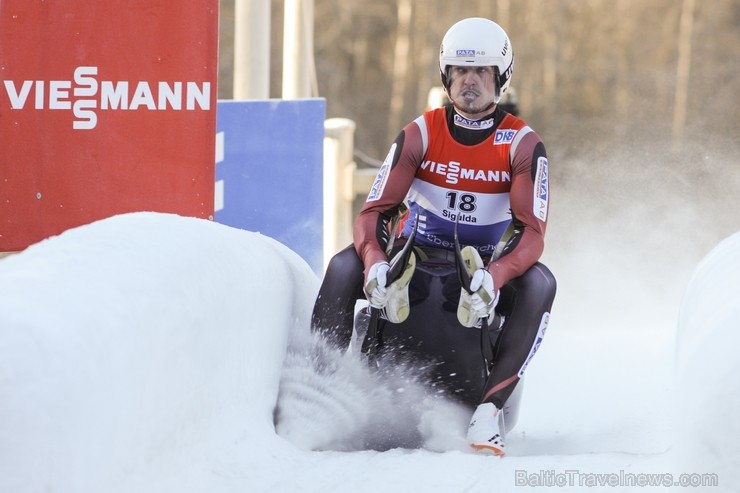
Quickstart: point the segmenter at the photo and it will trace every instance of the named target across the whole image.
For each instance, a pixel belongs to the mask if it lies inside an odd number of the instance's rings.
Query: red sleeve
[[[420,129],[416,122],[412,122],[405,126],[392,146],[380,170],[366,202],[354,222],[354,245],[365,267],[365,273],[375,262],[388,260],[384,251],[385,245],[380,243],[388,240],[387,227],[389,221],[397,212],[399,207],[403,202],[411,186],[418,167],[423,159],[424,147]]]
[[[534,132],[529,132],[519,143],[512,161],[512,184],[510,194],[510,201],[513,218],[523,230],[513,247],[505,256],[487,266],[493,277],[497,289],[525,272],[538,261],[544,249],[544,241],[549,203],[549,195],[547,175],[547,160],[544,146],[539,136]]]

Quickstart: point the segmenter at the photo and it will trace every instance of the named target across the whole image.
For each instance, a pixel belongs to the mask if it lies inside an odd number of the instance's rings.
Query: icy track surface
[[[309,315],[320,280],[296,254],[269,238],[209,222],[164,214],[138,213],[119,216],[69,231],[0,262],[0,492],[179,492],[286,492],[697,491],[738,491],[739,381],[735,348],[740,340],[737,280],[740,276],[740,234],[723,241],[697,268],[680,311],[679,329],[588,319],[577,325],[555,313],[544,344],[528,370],[519,423],[507,439],[507,458],[480,457],[467,452],[463,439],[470,412],[428,393],[411,370],[381,376],[370,373],[354,353],[339,354],[308,333]],[[697,481],[716,473],[719,487],[668,487],[680,478]],[[628,485],[639,481],[658,481],[658,486]]]

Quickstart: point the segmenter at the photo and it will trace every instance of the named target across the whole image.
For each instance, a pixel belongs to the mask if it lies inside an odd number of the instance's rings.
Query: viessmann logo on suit
[[[439,163],[429,160],[425,160],[421,165],[421,170],[428,172],[435,175],[440,175],[445,178],[444,182],[450,184],[457,184],[461,179],[465,180],[491,182],[511,182],[511,176],[509,172],[489,169],[479,169],[469,168],[459,162],[453,161],[446,163]]]
[[[192,81],[124,81],[98,80],[99,67],[95,66],[81,66],[74,68],[72,80],[3,80],[4,92],[12,110],[20,110],[31,108],[35,110],[72,111],[72,128],[76,130],[93,130],[98,124],[98,112],[122,110],[133,111],[140,110],[209,111],[211,102],[211,83]]]

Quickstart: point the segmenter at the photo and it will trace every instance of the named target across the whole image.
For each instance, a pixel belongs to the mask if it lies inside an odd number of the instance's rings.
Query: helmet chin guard
[[[449,66],[491,66],[495,67],[496,91],[494,103],[498,103],[508,87],[512,75],[514,62],[512,45],[505,31],[493,21],[483,18],[474,17],[461,20],[455,24],[448,30],[443,39],[440,47],[439,64],[440,74],[444,87],[448,90],[450,84],[449,73]]]

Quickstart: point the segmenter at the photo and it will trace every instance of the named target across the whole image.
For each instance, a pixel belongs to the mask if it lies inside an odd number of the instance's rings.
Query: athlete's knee
[[[557,282],[552,272],[543,264],[538,262],[530,270],[534,271],[533,274],[537,274],[532,276],[535,278],[534,283],[536,284],[538,292],[542,293],[543,296],[551,300],[555,297],[557,289]]]
[[[549,312],[554,300],[557,288],[556,280],[553,274],[544,264],[536,263],[521,276],[510,281],[501,291],[501,311],[506,312],[505,306],[510,310],[518,311],[523,310],[528,313]]]
[[[527,297],[531,297],[540,300],[547,305],[551,305],[555,297],[557,289],[557,283],[555,278],[551,271],[543,264],[538,262],[531,267],[525,274],[518,279],[518,291],[527,293]]]
[[[341,278],[353,281],[362,280],[363,266],[362,262],[352,244],[336,254],[331,258],[326,271],[325,278],[339,279]]]

